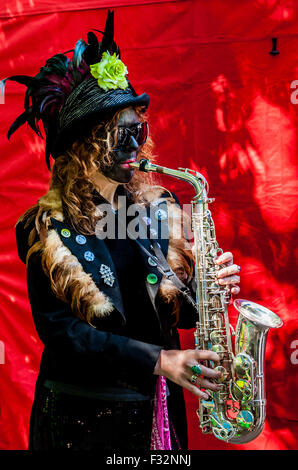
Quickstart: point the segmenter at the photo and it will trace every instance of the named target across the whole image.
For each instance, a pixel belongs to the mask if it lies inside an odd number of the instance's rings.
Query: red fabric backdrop
[[[185,393],[188,416],[190,449],[297,449],[298,421],[297,393],[298,343],[296,300],[294,284],[296,176],[295,161],[297,142],[297,106],[291,102],[291,84],[298,76],[296,52],[298,48],[297,11],[294,0],[235,0],[161,1],[129,0],[123,1],[68,0],[61,3],[57,0],[2,0],[0,10],[1,78],[15,74],[35,74],[50,55],[70,49],[91,28],[102,29],[108,7],[115,7],[116,39],[119,44],[133,84],[139,92],[147,91],[151,97],[151,129],[160,163],[174,168],[181,166],[200,170],[207,178],[216,201],[211,208],[216,223],[218,240],[224,249],[233,251],[236,262],[242,266],[242,297],[261,302],[281,316],[284,322],[283,328],[269,333],[266,360],[268,409],[265,430],[254,442],[241,446],[232,446],[201,434],[195,414],[197,399],[189,393]],[[30,130],[22,129],[8,142],[5,135],[9,125],[22,110],[24,88],[20,85],[7,83],[6,103],[0,107],[1,182],[0,250],[0,449],[25,449],[27,445],[29,417],[42,346],[36,334],[27,297],[25,268],[17,258],[14,230],[16,219],[46,191],[49,177],[44,161],[43,144]],[[190,202],[191,188],[168,178],[163,182],[177,194],[183,203]],[[193,333],[181,331],[183,347],[193,348]],[[270,55],[272,37],[278,37],[279,56]],[[236,313],[231,310],[231,320],[235,323]]]

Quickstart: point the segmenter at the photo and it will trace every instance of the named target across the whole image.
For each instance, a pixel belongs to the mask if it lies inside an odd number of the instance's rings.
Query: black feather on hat
[[[54,158],[61,154],[74,139],[78,137],[78,131],[82,132],[86,130],[86,126],[91,125],[100,119],[104,119],[119,110],[131,106],[143,106],[147,108],[149,104],[149,96],[145,93],[138,96],[127,78],[127,69],[120,59],[120,50],[114,40],[114,12],[109,10],[107,16],[104,32],[97,31],[103,35],[100,43],[95,33],[91,31],[87,34],[88,43],[79,38],[74,49],[63,54],[59,53],[48,59],[38,74],[34,77],[22,75],[15,75],[2,80],[0,84],[3,96],[6,80],[12,80],[27,86],[24,103],[25,110],[11,125],[8,132],[8,138],[21,126],[26,123],[31,127],[38,136],[43,137],[38,122],[42,121],[46,135],[46,147],[45,154],[47,167],[50,171],[50,154]],[[66,55],[69,52],[73,52],[71,61]]]

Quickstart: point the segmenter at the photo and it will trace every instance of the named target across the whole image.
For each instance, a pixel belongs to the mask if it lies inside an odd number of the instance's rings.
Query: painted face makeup
[[[142,129],[137,113],[131,108],[123,110],[119,116],[117,124],[119,129],[118,136],[120,136],[119,141],[119,145],[117,144],[113,152],[115,159],[113,165],[107,169],[103,170],[103,174],[113,180],[123,184],[127,183],[132,179],[134,170],[130,168],[129,163],[135,161],[136,161],[140,148],[139,142],[144,141],[144,135],[149,131],[142,126]],[[128,129],[131,129],[131,133]]]

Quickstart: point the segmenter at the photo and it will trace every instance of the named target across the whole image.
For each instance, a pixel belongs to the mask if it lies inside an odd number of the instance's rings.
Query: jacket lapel
[[[111,302],[121,315],[125,322],[122,299],[116,272],[114,264],[110,254],[103,240],[99,239],[95,235],[83,236],[74,231],[72,227],[51,217],[52,225],[64,244],[78,260],[86,273],[90,274],[98,289],[104,293],[111,301]]]
[[[125,320],[122,298],[116,271],[112,258],[104,241],[94,235],[89,235],[83,236],[79,234],[69,225],[51,217],[52,226],[56,231],[63,243],[79,261],[85,272],[91,276],[98,289],[104,293],[121,315],[124,322]],[[165,257],[167,256],[169,241],[168,215],[167,202],[163,199],[159,199],[156,203],[152,203],[146,208],[141,207],[137,215],[136,225],[138,236],[136,242],[140,255],[143,259],[145,270],[145,284],[150,298],[155,309],[156,296],[162,280],[162,275],[157,268],[153,259],[142,250],[141,245],[154,255],[151,239],[157,240]],[[127,223],[127,220],[121,223]]]

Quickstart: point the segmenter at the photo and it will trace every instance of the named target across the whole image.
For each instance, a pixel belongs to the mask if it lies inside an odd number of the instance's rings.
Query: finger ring
[[[197,375],[197,376],[202,374],[202,371],[199,365],[195,365],[191,367],[191,371],[195,374]]]
[[[238,273],[240,273],[241,269],[240,265],[239,267],[238,265]]]
[[[190,379],[191,383],[195,384],[197,380],[198,376],[199,375],[192,375]]]

